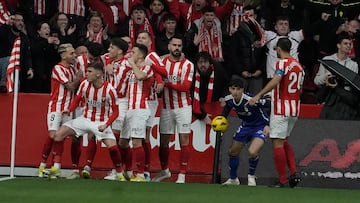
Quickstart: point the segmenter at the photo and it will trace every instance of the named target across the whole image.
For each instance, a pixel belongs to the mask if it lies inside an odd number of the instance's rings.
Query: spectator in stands
[[[131,17],[128,22],[125,23],[119,28],[119,32],[121,36],[129,36],[133,46],[135,43],[138,35],[140,31],[145,30],[152,34],[152,41],[156,40],[155,39],[154,33],[151,25],[147,17],[146,16],[146,10],[144,6],[140,4],[139,4],[132,6]],[[152,49],[155,50],[155,46],[153,43]]]
[[[177,32],[177,23],[176,19],[174,15],[169,13],[169,14],[164,15],[162,19],[163,21],[164,28],[161,33],[158,34],[155,39],[156,47],[156,52],[161,56],[169,53],[168,46],[168,44],[170,40]]]
[[[63,13],[64,13],[68,16],[69,20],[69,23],[72,27],[75,23],[76,25],[76,27],[81,28],[85,22],[86,17],[87,13],[87,8],[86,8],[84,0],[58,0],[58,12]]]
[[[109,0],[85,0],[85,1],[93,11],[98,11],[98,12],[103,14],[104,22],[105,25],[108,25],[108,35],[113,36],[118,32],[118,28],[120,24],[124,22],[126,17],[127,17],[123,9],[123,5],[121,1]]]
[[[31,60],[30,43],[28,37],[24,34],[25,26],[23,17],[21,13],[16,13],[13,17],[8,18],[12,22],[9,22],[0,26],[0,68],[1,72],[0,85],[0,90],[2,93],[6,93],[5,80],[6,82],[6,72],[14,42],[17,37],[21,37],[21,44],[20,53],[21,59],[20,63],[21,69],[19,77],[20,84],[20,91],[25,92],[29,92],[31,88],[30,81],[33,77],[32,63]]]
[[[60,60],[59,56],[57,52],[58,46],[60,42],[59,38],[50,36],[50,25],[46,22],[42,22],[37,24],[37,33],[38,33],[37,37],[31,40],[31,47],[32,61],[34,72],[34,77],[32,81],[32,92],[45,93],[50,93],[51,89],[51,79],[52,67]]]
[[[78,31],[75,23],[72,27],[69,23],[69,20],[67,16],[63,13],[56,13],[50,20],[49,22],[51,27],[51,33],[52,37],[58,37],[60,41],[61,45],[63,43],[70,43],[74,45],[75,46],[77,42],[78,38]]]
[[[184,48],[185,55],[192,61],[194,61],[194,57],[198,52],[203,51],[209,52],[212,57],[213,61],[223,62],[224,60],[222,44],[222,33],[221,24],[220,20],[216,17],[214,8],[210,6],[207,6],[202,9],[204,15],[199,19],[195,20],[192,24],[190,29],[186,33],[185,38],[186,40]]]
[[[323,89],[319,91],[320,102],[324,102],[324,106],[320,114],[320,118],[326,119],[343,120],[359,120],[359,100],[360,102],[359,92],[353,88],[350,84],[343,79],[332,74],[322,65],[320,65],[318,72],[314,80],[315,84],[323,87]],[[344,34],[339,36],[337,44],[338,50],[336,53],[329,56],[324,57],[324,59],[333,60],[344,66],[353,72],[358,73],[358,64],[349,58],[349,52],[351,48],[352,44],[351,38],[348,35]]]
[[[231,74],[234,76],[238,76],[244,79],[246,82],[244,86],[244,91],[254,94],[258,92],[262,89],[263,85],[264,76],[266,72],[265,65],[266,57],[264,48],[262,46],[263,33],[262,29],[255,23],[256,16],[254,8],[245,6],[243,10],[244,10],[248,17],[244,18],[240,24],[238,30],[232,35],[231,40],[230,55],[229,59],[231,59],[230,65],[231,69]]]
[[[164,28],[163,22],[164,23],[163,19],[164,15],[168,14],[168,12],[166,8],[165,7],[165,0],[151,0],[150,3],[149,9],[147,11],[147,16],[152,26],[154,33],[155,36],[157,37],[159,34]]]
[[[360,22],[358,19],[354,19],[350,21],[343,24],[338,28],[338,32],[342,33],[344,32],[348,34],[352,39],[353,48],[350,50],[349,57],[355,61],[359,64],[360,60]]]
[[[223,67],[218,63],[213,61],[209,53],[207,52],[201,52],[196,56],[195,67],[196,72],[195,72],[192,84],[191,90],[193,105],[193,114],[197,119],[204,120],[206,124],[211,124],[211,115],[204,106],[204,104],[210,104],[213,102],[219,101],[219,97],[224,97],[227,93],[227,89],[228,77]]]
[[[175,15],[175,16],[178,20],[182,19],[185,23],[184,29],[185,31],[189,29],[191,25],[195,20],[200,19],[203,15],[202,9],[206,6],[208,6],[210,2],[211,1],[203,0],[192,0],[192,3],[180,2],[178,1],[180,0],[167,0],[167,3],[169,7],[170,12]],[[215,9],[215,15],[220,19],[227,14],[230,13],[233,8],[233,4],[234,0],[227,0],[225,4],[221,6],[217,6]]]
[[[18,0],[18,8],[23,14],[25,25],[27,32],[28,35],[30,39],[35,38],[37,38],[38,35],[37,28],[38,23],[43,22],[49,22],[50,18],[56,13],[57,9],[58,2],[53,0]]]
[[[285,16],[278,16],[274,27],[275,31],[265,31],[265,33],[266,41],[265,39],[267,50],[267,59],[266,64],[267,78],[270,79],[273,77],[275,70],[275,65],[276,63],[279,59],[276,52],[274,48],[278,40],[285,37],[289,38],[291,42],[291,48],[290,52],[291,56],[295,58],[296,60],[298,57],[298,48],[299,44],[304,38],[304,33],[302,29],[300,30],[294,31],[290,31],[289,18]]]
[[[93,42],[97,43],[102,44],[105,49],[107,49],[108,48],[110,44],[110,40],[108,34],[107,35],[108,26],[104,26],[103,19],[103,15],[100,13],[96,11],[92,11],[89,16],[88,18],[88,22],[86,26],[86,30],[83,30],[80,37],[80,44],[85,44],[85,45],[89,42]]]

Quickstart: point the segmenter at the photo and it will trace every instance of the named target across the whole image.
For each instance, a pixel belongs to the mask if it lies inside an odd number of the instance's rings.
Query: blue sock
[[[236,179],[237,177],[237,171],[239,164],[239,158],[238,156],[234,157],[235,156],[230,156],[229,159],[230,174],[230,178],[232,179]]]
[[[253,158],[249,158],[249,170],[248,174],[251,175],[255,175],[256,168],[259,160],[259,156],[257,156]]]

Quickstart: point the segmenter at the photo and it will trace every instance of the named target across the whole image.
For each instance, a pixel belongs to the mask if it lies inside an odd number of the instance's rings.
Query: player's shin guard
[[[51,151],[53,144],[54,141],[53,138],[52,138],[48,136],[47,137],[44,144],[42,152],[42,161],[40,162],[45,163],[46,163],[49,155]]]
[[[144,170],[147,171],[149,171],[150,167],[151,151],[151,146],[150,142],[144,142],[143,145],[145,156],[145,166]]]
[[[86,149],[86,151],[87,161],[86,161],[88,166],[91,167],[95,156],[97,151],[97,147],[96,140],[94,139],[89,139],[88,141],[88,145]]]
[[[255,175],[256,168],[259,160],[259,156],[255,156],[257,157],[250,157],[248,161],[249,165],[249,170],[248,174],[251,175]]]
[[[284,148],[286,156],[287,164],[289,168],[290,172],[291,175],[295,174],[297,170],[296,169],[296,165],[294,152],[292,146],[287,142],[289,141],[285,141],[284,144]]]
[[[231,179],[236,179],[237,177],[237,171],[239,164],[239,157],[237,156],[230,156],[229,159],[230,176]]]
[[[279,181],[282,185],[283,184],[287,183],[286,168],[286,158],[285,151],[283,147],[277,147],[279,148],[274,148],[273,151],[274,158],[276,169],[278,173],[279,177]]]
[[[185,146],[181,146],[180,159],[180,173],[182,174],[186,174],[187,168],[189,157],[189,146],[187,145],[183,145]]]
[[[120,153],[119,149],[117,145],[115,145],[113,146],[108,149],[109,151],[110,156],[115,168],[117,173],[121,173],[122,172],[121,159]]]
[[[164,170],[168,168],[168,164],[169,152],[169,147],[167,146],[160,146],[159,151],[159,157],[162,171],[163,170]]]
[[[142,146],[134,148],[133,147],[133,151],[135,158],[137,169],[137,173],[140,174],[144,174],[144,170],[145,158],[144,150]]]

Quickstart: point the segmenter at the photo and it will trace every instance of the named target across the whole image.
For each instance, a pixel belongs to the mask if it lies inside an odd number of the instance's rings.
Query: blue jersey
[[[242,121],[241,126],[246,127],[258,127],[262,126],[269,125],[269,118],[265,110],[264,111],[264,107],[269,107],[270,105],[270,101],[264,99],[260,99],[258,103],[255,106],[245,105],[252,97],[247,93],[243,93],[241,100],[240,100],[237,104],[232,95],[227,95],[225,98],[226,105],[224,107],[222,115],[226,117],[227,117],[232,109],[236,112],[238,116]]]

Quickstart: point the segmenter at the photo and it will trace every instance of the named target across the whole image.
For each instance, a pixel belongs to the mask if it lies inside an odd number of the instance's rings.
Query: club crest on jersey
[[[95,107],[101,107],[105,105],[105,103],[106,97],[104,97],[100,100],[102,101],[92,100],[87,99],[85,102],[86,104],[87,102],[87,105]]]

